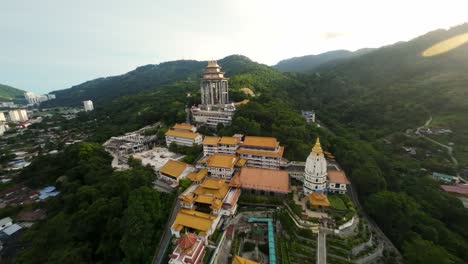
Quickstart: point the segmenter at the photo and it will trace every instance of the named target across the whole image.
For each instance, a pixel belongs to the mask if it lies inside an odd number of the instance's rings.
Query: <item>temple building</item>
[[[185,146],[189,146],[198,145],[202,143],[203,139],[202,135],[195,133],[196,129],[193,125],[182,123],[184,124],[177,124],[172,127],[173,128],[169,130],[165,133],[166,145],[169,147],[172,142],[176,143],[174,144]]]
[[[265,137],[245,136],[244,140],[237,151],[240,157],[247,160],[247,166],[261,168],[279,169],[281,165],[283,159],[284,147],[280,146],[276,138],[270,137]]]
[[[228,216],[234,215],[237,209],[237,202],[240,195],[240,188],[230,187],[228,183],[223,179],[206,177],[206,171],[199,174],[192,174],[188,177],[194,177],[201,183],[194,183],[178,196],[179,201],[182,208],[178,213],[171,229],[172,234],[179,237],[182,230],[198,233],[199,236],[206,238],[212,234],[223,215]]]
[[[235,166],[239,159],[236,155],[230,154],[222,154],[216,153],[208,157],[207,163],[208,171],[212,177],[221,178],[230,180],[233,175],[235,171]]]
[[[317,140],[313,148],[306,161],[305,169],[303,190],[305,195],[307,195],[313,192],[326,192],[327,186],[327,163],[318,137]]]
[[[343,194],[347,192],[347,185],[351,183],[346,176],[345,172],[341,170],[333,155],[331,153],[324,151],[321,146],[319,138],[317,140],[313,148],[306,161],[303,177],[304,184],[303,185],[304,194],[308,195],[312,193],[336,193]],[[295,170],[295,167],[300,168],[299,163],[291,169]],[[300,176],[300,172],[296,174]],[[295,171],[293,171],[295,176]]]
[[[191,112],[195,123],[208,125],[209,126],[215,127],[219,124],[223,124],[226,125],[231,123],[234,113],[236,109],[234,104],[230,103],[229,96],[228,78],[226,78],[221,70],[221,68],[216,61],[209,61],[207,66],[204,70],[200,85],[201,99],[201,104],[196,107],[192,107]]]
[[[284,170],[269,169],[248,167],[244,167],[230,180],[230,186],[240,188],[244,191],[259,195],[286,195],[289,191],[289,179],[288,172]]]
[[[203,141],[203,152],[205,157],[211,155],[215,153],[228,154],[236,154],[236,152],[242,139],[242,135],[235,135],[231,137],[226,136],[220,137],[206,136]]]
[[[194,233],[186,233],[176,240],[177,246],[174,250],[170,256],[169,264],[201,264],[205,253],[205,248],[204,241]]]
[[[194,167],[186,163],[174,160],[168,160],[164,166],[160,168],[159,173],[160,178],[165,181],[172,184],[177,185],[180,179],[184,179],[185,178],[193,171],[194,171]]]

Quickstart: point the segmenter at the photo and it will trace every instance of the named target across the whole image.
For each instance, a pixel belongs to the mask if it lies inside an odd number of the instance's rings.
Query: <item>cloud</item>
[[[321,33],[321,38],[327,40],[338,38],[340,38],[348,35],[348,33],[342,32],[326,32],[322,34]]]

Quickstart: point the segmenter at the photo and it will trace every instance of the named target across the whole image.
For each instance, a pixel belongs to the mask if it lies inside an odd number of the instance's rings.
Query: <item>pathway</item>
[[[162,264],[163,259],[166,254],[167,249],[171,240],[172,235],[170,229],[175,219],[176,215],[180,208],[180,204],[177,200],[177,197],[175,203],[174,201],[174,206],[165,228],[164,232],[161,238],[160,242],[157,246],[155,254],[152,263],[155,264]]]
[[[326,256],[327,258],[326,241],[326,234],[320,228],[319,230],[317,242],[317,264],[325,264],[327,263]]]

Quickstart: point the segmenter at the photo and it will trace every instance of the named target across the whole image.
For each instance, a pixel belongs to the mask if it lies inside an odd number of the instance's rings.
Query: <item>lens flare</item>
[[[468,42],[468,33],[463,33],[465,34],[460,34],[458,35],[437,43],[425,50],[422,54],[423,57],[429,57],[434,56],[445,53],[458,47]]]

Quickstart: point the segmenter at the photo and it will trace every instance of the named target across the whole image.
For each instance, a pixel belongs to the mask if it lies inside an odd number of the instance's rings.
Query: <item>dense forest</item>
[[[356,188],[367,212],[401,251],[407,263],[468,263],[468,212],[458,199],[441,191],[437,183],[427,175],[434,170],[451,173],[468,164],[468,115],[467,91],[468,49],[467,44],[455,50],[435,57],[421,57],[422,51],[437,42],[468,30],[468,24],[446,31],[438,30],[413,40],[381,48],[360,56],[320,66],[314,74],[282,73],[264,65],[255,63],[242,56],[230,56],[218,61],[230,78],[231,91],[237,101],[247,97],[239,91],[244,87],[250,87],[256,94],[249,103],[238,108],[231,126],[218,126],[218,135],[230,135],[237,133],[277,137],[286,148],[285,157],[291,160],[304,160],[318,134],[325,148],[335,155]],[[149,259],[159,232],[157,227],[164,223],[172,197],[152,192],[148,189],[149,185],[150,171],[136,164],[129,172],[111,172],[109,158],[98,145],[90,142],[69,148],[62,156],[39,158],[22,175],[31,184],[50,182],[63,175],[67,177],[60,187],[62,195],[50,202],[51,219],[32,229],[25,238],[33,244],[17,259],[18,263],[60,262],[69,257],[77,261],[111,263],[121,261],[132,263],[143,263]],[[101,101],[94,112],[80,114],[77,119],[66,124],[70,127],[84,127],[91,141],[102,142],[108,138],[156,122],[162,122],[165,127],[185,120],[184,107],[198,103],[198,75],[206,63],[178,61],[173,64],[164,79],[132,77],[133,72],[120,76],[92,81],[92,86],[79,86],[62,92],[64,97],[54,103],[73,104],[83,98],[74,94],[79,92]],[[425,150],[435,148],[429,143],[406,135],[404,130],[421,126],[431,115],[438,126],[449,127],[455,132],[450,139],[456,144],[455,153],[460,163],[458,167],[438,158],[416,158],[405,155],[401,150],[402,144],[413,144]],[[322,125],[320,129],[306,123],[300,116],[300,109],[315,109]],[[136,69],[153,74],[166,63]],[[104,98],[115,89],[118,95],[112,95],[107,102]],[[205,128],[206,135],[214,132]],[[53,165],[39,166],[40,162]]]
[[[165,224],[174,199],[172,194],[159,193],[152,189],[153,170],[135,162],[130,170],[122,171],[113,171],[110,165],[111,158],[98,143],[80,143],[69,147],[62,153],[40,157],[21,173],[21,180],[32,186],[40,186],[55,183],[63,194],[49,199],[47,203],[48,220],[35,225],[20,238],[26,247],[15,260],[16,263],[147,263],[151,260]]]
[[[0,84],[0,101],[9,101],[13,99],[17,99],[24,96],[24,91],[7,85]]]

